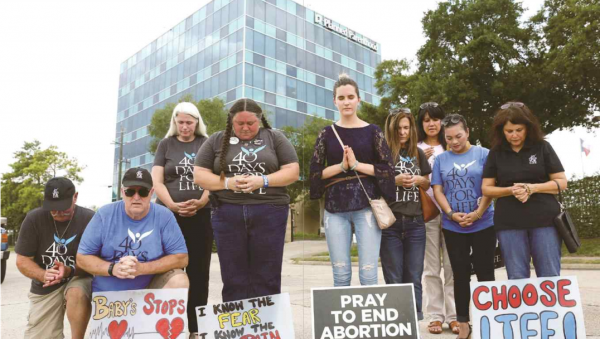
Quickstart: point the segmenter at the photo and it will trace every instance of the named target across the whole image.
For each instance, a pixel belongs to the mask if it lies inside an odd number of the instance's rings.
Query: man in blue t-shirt
[[[150,173],[142,168],[130,168],[123,177],[122,184],[123,201],[114,202],[99,209],[88,225],[83,235],[78,249],[77,262],[83,269],[94,275],[92,291],[114,291],[144,289],[175,288],[189,288],[189,281],[182,269],[188,265],[187,248],[181,231],[172,213],[165,207],[152,203],[153,183]]]

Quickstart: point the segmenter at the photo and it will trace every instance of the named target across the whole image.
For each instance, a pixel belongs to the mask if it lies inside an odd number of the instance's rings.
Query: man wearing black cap
[[[172,212],[163,206],[152,203],[153,183],[149,172],[142,168],[129,168],[122,179],[122,192],[123,200],[106,205],[99,209],[87,228],[78,250],[77,261],[82,268],[94,275],[92,286],[93,292],[143,289],[178,288],[189,288],[189,282],[183,268],[187,266],[188,260],[187,248],[183,236]]]
[[[72,182],[68,178],[57,177],[49,180],[45,187],[43,206],[29,212],[22,224],[15,250],[17,254],[17,266],[21,273],[33,280],[29,294],[30,306],[25,338],[64,338],[63,327],[65,308],[70,325],[73,338],[83,338],[91,312],[91,276],[76,265],[76,254],[84,230],[94,214],[92,210],[76,205],[78,195]]]

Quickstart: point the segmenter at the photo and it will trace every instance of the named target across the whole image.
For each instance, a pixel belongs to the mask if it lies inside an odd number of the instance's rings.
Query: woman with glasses
[[[456,310],[459,323],[459,334],[457,338],[468,338],[472,332],[469,323],[470,283],[471,263],[479,281],[494,281],[494,256],[496,245],[496,238],[493,226],[493,209],[490,198],[482,195],[481,186],[483,169],[489,152],[486,148],[471,145],[468,140],[469,132],[466,120],[459,114],[450,114],[442,122],[446,141],[450,150],[439,155],[434,163],[432,182],[435,197],[444,214],[442,218],[443,232],[453,273]]]
[[[491,133],[492,148],[484,170],[483,193],[490,198],[497,198],[494,220],[496,233],[499,240],[509,279],[524,279],[530,277],[530,262],[533,261],[537,277],[560,276],[561,239],[554,226],[553,219],[560,213],[560,206],[553,195],[567,188],[567,180],[560,160],[550,144],[545,139],[538,120],[527,106],[519,102],[510,102],[503,105],[494,117]]]
[[[425,295],[425,312],[431,317],[428,329],[431,334],[442,334],[442,324],[446,321],[454,334],[459,334],[459,324],[456,320],[456,312],[454,298],[454,281],[450,261],[444,239],[441,224],[442,215],[438,215],[433,219],[425,223],[426,234],[425,258],[423,275]],[[446,143],[441,122],[446,115],[443,109],[437,102],[428,102],[421,105],[418,113],[417,124],[418,147],[424,151],[429,164],[432,168],[436,158],[446,150]],[[432,187],[426,191],[439,209],[439,205],[435,199]],[[441,275],[442,267],[444,278],[442,282]]]
[[[325,206],[324,225],[333,271],[334,286],[350,286],[352,271],[351,259],[352,225],[358,242],[359,268],[359,277],[361,285],[376,285],[378,281],[378,263],[381,241],[381,231],[370,206],[369,200],[359,182],[357,174],[361,179],[364,188],[371,199],[377,199],[383,196],[390,201],[394,195],[394,173],[390,151],[381,129],[360,119],[356,114],[360,99],[358,84],[343,73],[333,87],[334,103],[340,112],[340,120],[333,125],[325,127],[320,133],[315,144],[315,149],[310,168],[310,199],[320,199],[325,193]],[[343,146],[335,135],[337,131]]]
[[[170,122],[170,126],[165,138],[161,140],[157,148],[152,169],[152,176],[158,204],[164,205],[172,211],[182,232],[188,249],[189,261],[186,271],[190,281],[187,310],[189,330],[193,335],[198,332],[196,307],[206,305],[208,296],[210,266],[212,249],[213,235],[210,219],[210,209],[208,205],[208,192],[195,184],[193,178],[193,163],[197,152],[203,143],[207,140],[206,127],[196,106],[189,102],[181,102],[174,108]]]
[[[212,215],[211,219],[218,251],[223,284],[222,297],[225,302],[281,293],[281,275],[285,235],[289,211],[290,198],[285,187],[299,179],[298,157],[292,145],[281,131],[272,130],[260,106],[252,99],[240,99],[235,102],[228,112],[226,130],[215,133],[203,144],[196,157],[194,171],[195,183],[211,191]]]
[[[389,284],[410,283],[414,284],[414,289],[417,313],[419,321],[423,319],[422,304],[422,289],[421,280],[423,271],[426,236],[425,226],[421,204],[419,187],[425,190],[429,189],[430,184],[428,175],[432,172],[424,152],[417,147],[417,133],[413,116],[408,108],[400,108],[391,111],[386,120],[384,129],[386,141],[391,150],[395,165],[395,175],[396,195],[389,205],[396,218],[396,222],[388,228],[382,231],[382,237],[380,254],[385,282]]]

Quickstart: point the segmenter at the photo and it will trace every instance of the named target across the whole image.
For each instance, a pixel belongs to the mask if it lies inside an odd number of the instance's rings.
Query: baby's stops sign
[[[187,316],[186,311],[188,289],[158,289],[154,290],[135,290],[112,292],[94,292],[92,298],[92,314],[89,329],[89,338],[94,339],[105,338],[109,339],[146,338],[166,339],[185,338],[185,331],[187,327]]]
[[[552,277],[491,282],[471,283],[472,298],[473,332],[473,338],[489,339],[494,338],[515,339],[538,338],[546,339],[550,338],[581,339],[586,337],[580,294],[576,277]]]

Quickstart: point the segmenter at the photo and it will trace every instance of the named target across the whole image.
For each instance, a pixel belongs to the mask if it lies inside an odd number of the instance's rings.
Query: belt
[[[338,178],[333,180],[324,187],[327,188],[331,186],[340,182],[346,181],[354,179],[357,179],[357,176],[349,176],[342,178]],[[367,175],[358,175],[358,177],[363,178],[367,178]]]

